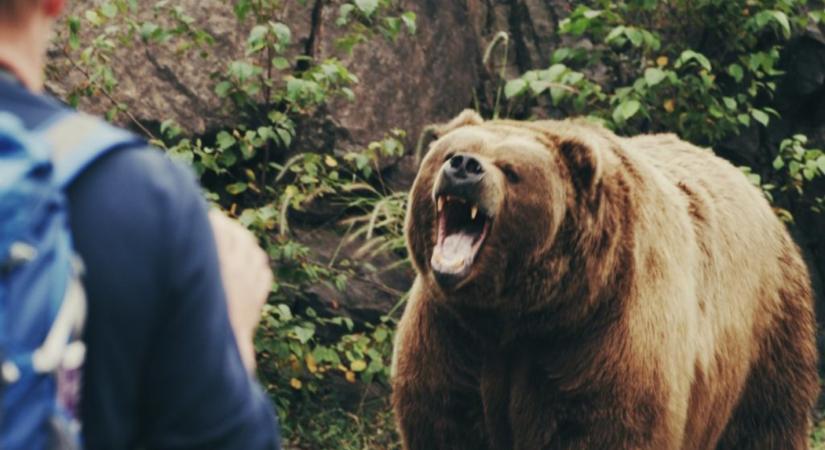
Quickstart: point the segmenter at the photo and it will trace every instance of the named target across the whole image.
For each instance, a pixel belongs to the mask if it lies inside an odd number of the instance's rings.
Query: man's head
[[[21,9],[23,9],[35,3],[25,0],[0,0],[0,17],[18,14]]]
[[[65,0],[0,0],[0,67],[11,71],[25,84],[32,90],[41,90],[43,82],[43,66],[53,23],[62,12],[65,5]]]
[[[54,18],[61,14],[65,0],[0,0],[0,23],[7,25],[23,24],[27,21],[31,19],[32,14],[38,11],[42,13],[48,18]]]

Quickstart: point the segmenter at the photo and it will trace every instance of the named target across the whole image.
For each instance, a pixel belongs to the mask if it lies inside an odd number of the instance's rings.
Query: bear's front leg
[[[489,447],[483,423],[481,398],[478,389],[478,355],[474,354],[469,335],[462,335],[461,329],[445,312],[432,305],[430,300],[415,294],[415,288],[398,328],[394,355],[392,384],[393,390],[392,403],[405,450],[485,450]]]
[[[395,383],[394,387],[393,404],[396,414],[404,449],[409,450],[484,450],[489,449],[485,432],[482,425],[482,419],[475,414],[481,407],[477,398],[452,390],[435,391],[428,389],[418,389],[408,384]]]
[[[621,352],[599,355],[588,349],[593,347],[604,348],[602,341],[587,342],[582,339],[579,344],[553,347],[549,343],[519,342],[509,356],[508,362],[510,395],[506,413],[511,427],[511,440],[507,450],[599,450],[603,449],[664,450],[681,448],[684,422],[677,419],[680,404],[685,405],[688,401],[679,401],[673,391],[667,390],[654,373],[644,372],[628,364],[622,365]],[[546,351],[538,356],[534,348],[542,348]],[[609,366],[613,371],[602,371]],[[574,363],[587,363],[579,367]]]

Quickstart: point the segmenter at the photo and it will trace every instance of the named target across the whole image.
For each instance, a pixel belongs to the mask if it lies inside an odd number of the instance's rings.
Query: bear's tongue
[[[431,259],[431,266],[437,274],[450,275],[456,277],[461,277],[467,274],[486,235],[489,223],[488,217],[476,206],[465,200],[452,197],[443,198],[439,197],[437,201],[437,241]]]
[[[474,241],[479,236],[462,232],[457,232],[446,236],[440,246],[440,255],[442,263],[449,269],[459,270],[474,257]]]

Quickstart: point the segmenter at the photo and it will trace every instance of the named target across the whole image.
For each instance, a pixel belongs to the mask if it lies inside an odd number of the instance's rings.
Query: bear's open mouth
[[[436,198],[437,208],[437,240],[430,263],[436,275],[445,276],[455,281],[459,281],[467,275],[487,235],[491,219],[479,206],[464,198],[448,195],[440,195]]]

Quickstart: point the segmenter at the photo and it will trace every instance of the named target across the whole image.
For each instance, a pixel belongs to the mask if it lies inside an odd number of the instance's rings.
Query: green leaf
[[[248,39],[248,43],[253,43],[262,39],[266,36],[269,30],[268,26],[262,25],[257,25],[250,31]]]
[[[569,48],[564,48],[564,47],[556,50],[553,54],[551,58],[551,63],[559,63],[563,62],[573,55],[573,50]]]
[[[643,40],[643,35],[638,29],[632,28],[626,28],[625,34],[631,42],[634,47],[638,47],[642,44]]]
[[[386,26],[386,31],[390,38],[394,41],[400,32],[401,28],[401,22],[399,18],[392,17],[388,17],[383,19]]]
[[[605,43],[609,43],[612,41],[616,39],[624,33],[625,29],[625,27],[620,25],[621,26],[617,26],[610,31],[607,35],[604,40]]]
[[[95,10],[87,10],[85,13],[85,18],[90,22],[95,25],[99,25],[103,22],[102,21],[100,17]]]
[[[244,20],[251,6],[251,0],[236,0],[234,10],[236,17],[242,21]]]
[[[247,190],[248,186],[247,183],[241,182],[236,183],[232,184],[226,186],[226,190],[229,194],[233,195],[237,195]]]
[[[645,80],[648,86],[652,87],[658,84],[666,77],[666,73],[662,70],[658,68],[647,68],[644,74]]]
[[[228,81],[222,81],[215,86],[215,91],[216,95],[221,98],[225,98],[228,94],[232,87],[232,83]]]
[[[69,32],[69,44],[72,49],[78,49],[80,46],[80,42],[79,33],[81,26],[80,19],[76,16],[71,16],[68,18]]]
[[[304,90],[306,82],[303,80],[295,78],[289,78],[287,81],[287,97],[293,100],[297,100]]]
[[[734,111],[735,111],[737,107],[737,103],[733,98],[729,97],[723,97],[723,101],[725,105],[729,110]]]
[[[567,66],[563,64],[554,64],[545,71],[542,71],[542,75],[551,81],[559,81],[561,76],[568,70]]]
[[[785,164],[783,159],[779,156],[777,156],[773,162],[772,166],[775,170],[779,170],[783,168]]]
[[[150,40],[155,34],[159,29],[158,25],[151,22],[146,22],[141,25],[140,29],[140,33],[141,37],[145,40]]]
[[[569,27],[568,30],[569,33],[575,36],[580,36],[590,27],[591,21],[589,18],[581,18],[572,22]]]
[[[641,105],[639,101],[635,100],[627,100],[619,105],[617,109],[620,115],[625,121],[631,118],[638,112]]]
[[[789,166],[789,171],[792,177],[796,178],[802,166],[796,161],[790,161]]]
[[[785,38],[789,38],[791,34],[791,29],[789,21],[787,16],[784,12],[780,11],[770,11],[771,15],[781,27]]]
[[[661,43],[658,37],[657,37],[652,33],[646,30],[641,30],[644,40],[645,44],[654,51],[658,51],[661,47]]]
[[[354,3],[358,8],[365,16],[370,17],[374,13],[378,6],[378,0],[355,0]]]
[[[315,333],[315,329],[307,327],[294,326],[292,330],[299,341],[303,344],[307,343],[312,337]]]
[[[292,141],[292,134],[288,131],[284,129],[280,128],[279,127],[276,131],[276,132],[285,147],[289,147]]]
[[[755,109],[751,111],[751,116],[758,122],[767,127],[768,124],[770,120],[769,115],[764,112],[760,110],[756,109]]]
[[[280,56],[272,59],[272,63],[273,67],[279,70],[283,70],[289,68],[290,66],[289,61],[284,57],[280,57]]]
[[[242,61],[233,61],[229,66],[229,71],[233,76],[242,81],[246,80],[262,72],[261,68],[249,63]]]
[[[709,60],[705,56],[700,53],[696,52],[692,50],[684,50],[675,63],[675,67],[679,68],[688,63],[694,61],[698,64],[704,69],[710,72],[711,70],[711,65]]]
[[[401,19],[406,27],[410,35],[414,35],[417,31],[417,27],[416,23],[417,17],[414,12],[408,11],[401,15]]]
[[[823,176],[825,176],[825,156],[820,156],[817,160],[817,165],[819,169]]]
[[[802,171],[803,171],[804,178],[809,181],[813,179],[815,176],[815,171],[809,167],[805,167]]]
[[[108,18],[111,19],[117,16],[118,10],[116,6],[110,2],[105,2],[101,7],[101,13]]]
[[[739,64],[733,63],[728,68],[728,73],[736,82],[740,82],[744,76],[743,68]]]
[[[388,332],[386,328],[379,328],[374,331],[373,338],[374,338],[376,342],[381,343],[381,342],[385,341],[388,336]]]
[[[281,44],[289,44],[291,40],[291,32],[288,26],[282,23],[275,23],[270,25],[273,32],[278,39]]]
[[[336,22],[336,26],[342,27],[346,25],[349,21],[349,17],[351,13],[355,8],[352,4],[347,3],[340,6],[339,11],[339,16]]]
[[[512,98],[522,93],[526,90],[527,86],[527,82],[520,78],[508,81],[505,86],[504,91],[506,98]]]
[[[742,113],[744,114],[740,114],[737,116],[737,120],[743,125],[747,127],[751,126],[750,125],[750,116],[747,116],[749,115]]]
[[[216,141],[218,145],[221,150],[225,150],[231,147],[237,143],[236,139],[232,135],[225,131],[221,131],[216,137]]]

